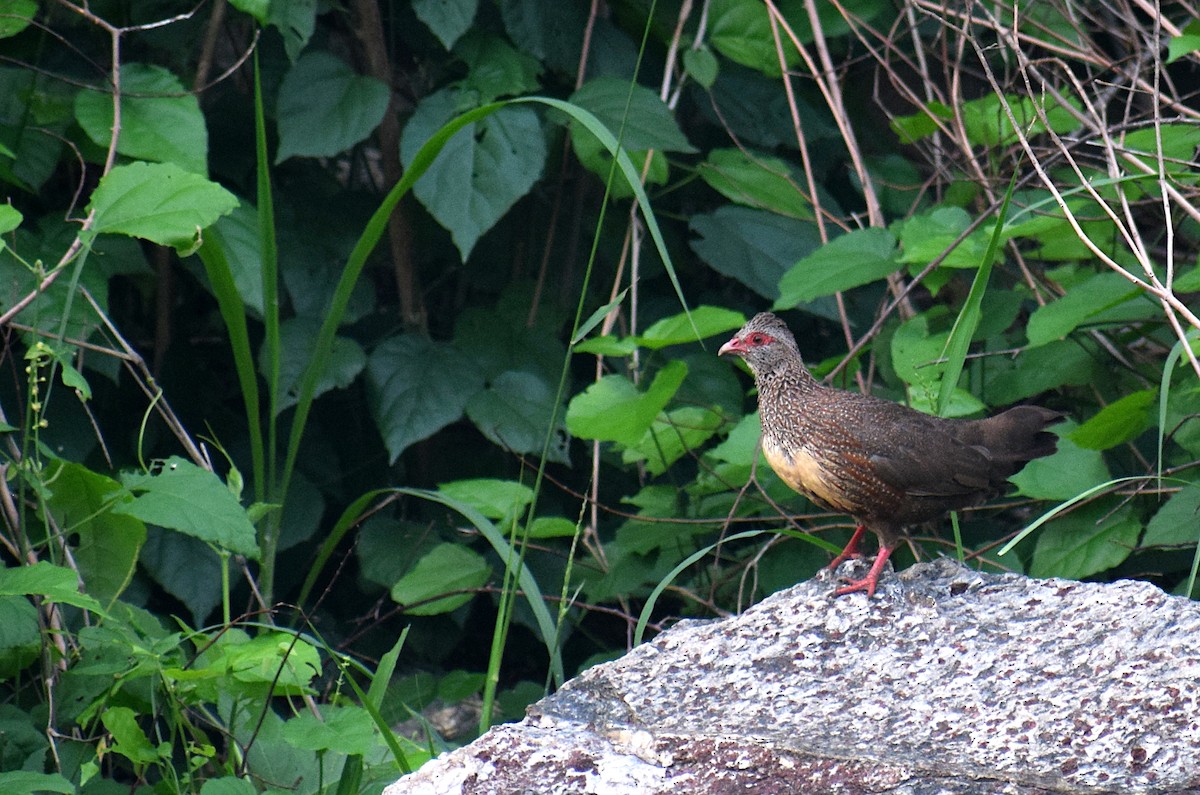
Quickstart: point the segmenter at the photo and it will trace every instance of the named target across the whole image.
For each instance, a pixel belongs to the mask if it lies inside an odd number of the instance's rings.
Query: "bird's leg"
[[[881,545],[877,556],[866,576],[861,579],[852,581],[848,584],[836,590],[833,595],[838,596],[850,593],[865,591],[869,599],[874,595],[880,574],[890,555],[896,547],[896,543],[888,545]]]
[[[842,550],[826,568],[831,572],[836,571],[839,565],[849,559],[860,555],[858,548],[859,543],[866,530],[865,525],[859,524],[856,528],[849,541]]]

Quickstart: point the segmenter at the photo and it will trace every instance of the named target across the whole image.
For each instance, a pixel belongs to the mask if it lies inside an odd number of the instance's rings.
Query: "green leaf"
[[[146,526],[134,517],[111,512],[108,508],[112,503],[129,501],[132,497],[118,482],[72,462],[56,462],[49,471],[54,484],[48,504],[59,525],[65,532],[79,535],[74,551],[74,558],[88,592],[110,608],[115,600],[129,584],[137,565],[140,550],[146,539]]]
[[[6,38],[14,36],[30,25],[38,9],[38,4],[33,0],[0,0],[0,38]]]
[[[444,543],[435,547],[423,556],[411,570],[391,587],[391,598],[404,607],[407,615],[435,615],[452,611],[465,604],[474,596],[470,593],[457,594],[438,599],[433,598],[450,591],[478,588],[485,584],[491,575],[491,570],[483,557],[476,552],[460,544]]]
[[[0,204],[0,235],[8,233],[18,228],[21,224],[24,216],[17,210],[9,204]],[[1,238],[0,241],[0,249],[2,251],[6,244]]]
[[[1200,49],[1200,20],[1193,19],[1183,30],[1181,35],[1171,38],[1168,43],[1167,57],[1165,63],[1170,64],[1187,55]]]
[[[786,161],[771,156],[736,148],[712,149],[698,168],[701,178],[713,188],[732,201],[745,206],[766,210],[782,215],[803,220],[811,220],[813,216],[812,206],[801,187],[801,180]]]
[[[368,400],[392,462],[411,445],[432,435],[446,426],[460,419],[468,402],[483,386],[483,376],[471,360],[450,344],[435,342],[417,334],[407,334],[385,340],[368,358]]]
[[[0,772],[0,788],[8,795],[42,795],[46,792],[63,793],[63,795],[75,795],[77,787],[58,773],[51,774],[21,770]]]
[[[1147,300],[1133,301],[1141,295],[1141,290],[1119,274],[1106,270],[1070,288],[1062,298],[1039,307],[1030,317],[1027,327],[1027,336],[1031,347],[1062,339],[1081,325],[1141,317],[1153,310],[1155,306]],[[1113,312],[1120,306],[1119,312]]]
[[[1017,493],[1031,498],[1061,501],[1070,499],[1099,483],[1107,482],[1111,477],[1100,452],[1081,448],[1071,441],[1068,430],[1063,430],[1056,453],[1051,456],[1031,461],[1019,472],[1009,479],[1017,488]]]
[[[250,558],[258,558],[255,530],[244,509],[222,481],[213,473],[177,456],[173,456],[163,462],[160,474],[140,473],[122,474],[122,484],[131,491],[140,494],[133,501],[116,504],[114,512],[135,517],[145,522],[174,530]]]
[[[1063,385],[1090,384],[1098,371],[1097,363],[1086,349],[1069,341],[1063,340],[1026,350],[1014,359],[1007,357],[996,357],[988,361],[987,379],[983,393],[988,395],[991,405],[1009,405]]]
[[[1116,567],[1130,555],[1141,531],[1141,525],[1127,508],[1110,513],[1111,507],[1103,502],[1083,507],[1072,513],[1058,517],[1044,528],[1038,537],[1029,574],[1034,577],[1059,577],[1079,579]]]
[[[572,537],[576,534],[578,527],[576,522],[565,517],[551,516],[537,516],[529,527],[528,537],[540,539],[563,537]]]
[[[767,7],[756,0],[711,0],[708,7],[708,19],[709,23],[708,40],[712,47],[724,56],[734,62],[762,72],[770,76],[779,76],[781,72],[779,59],[775,49]],[[799,53],[786,35],[781,35],[781,42],[787,67],[791,68],[800,62]],[[780,3],[781,7],[796,5]]]
[[[484,436],[501,447],[515,454],[541,454],[553,415],[555,424],[547,454],[548,460],[564,464],[569,462],[567,434],[563,422],[564,413],[555,401],[555,387],[536,374],[519,371],[508,371],[497,376],[487,388],[471,397],[465,408],[466,414]]]
[[[280,397],[277,409],[278,414],[298,402],[300,381],[305,369],[313,359],[317,333],[322,322],[319,318],[295,317],[285,320],[280,326]],[[366,364],[366,356],[361,347],[354,339],[339,336],[334,338],[328,364],[321,374],[314,396],[318,396],[333,389],[343,389],[349,386],[363,370]],[[268,365],[267,359],[268,353],[265,345],[259,351],[259,369],[266,377]]]
[[[79,592],[78,576],[71,569],[55,566],[45,561],[39,561],[31,566],[24,566],[0,569],[0,596],[27,595],[39,595],[48,601],[71,605],[103,615],[106,614],[97,600]]]
[[[477,242],[541,176],[546,156],[545,140],[539,120],[533,110],[525,107],[505,107],[461,129],[446,142],[440,154],[412,189],[418,199],[442,226],[449,230],[463,260],[467,258]],[[460,113],[460,93],[452,89],[445,89],[422,99],[401,135],[401,157],[406,167],[410,166],[419,149],[444,124]]]
[[[618,358],[632,355],[639,347],[633,338],[619,338],[613,335],[604,335],[586,340],[576,345],[573,350],[577,353],[583,353]]]
[[[701,339],[724,333],[742,326],[747,321],[743,313],[719,307],[703,305],[691,310],[689,319],[688,313],[680,313],[657,321],[644,331],[642,335],[635,338],[638,345],[652,350],[656,350],[672,345],[697,341],[697,330]]]
[[[286,53],[289,60],[294,61],[307,44],[314,32],[318,7],[318,0],[288,0],[288,2],[275,2],[270,2],[269,22],[270,26],[276,28],[283,38]]]
[[[692,153],[696,151],[685,136],[667,105],[651,89],[635,84],[632,89],[627,78],[599,77],[587,81],[570,98],[570,102],[590,112],[615,135],[621,130],[621,145],[625,150],[638,152],[653,149],[666,152]],[[590,133],[576,125],[572,125],[572,143],[582,161],[581,146],[584,151],[599,149],[600,145]],[[606,165],[601,177],[608,174]]]
[[[896,240],[889,230],[877,228],[865,228],[851,231],[831,241],[802,259],[783,276],[779,284],[780,297],[774,304],[775,310],[789,309],[819,297],[850,289],[882,278],[896,270]]]
[[[815,224],[785,217],[765,211],[725,204],[712,213],[692,216],[690,230],[700,236],[690,241],[690,245],[697,255],[718,272],[735,279],[765,298],[775,300],[779,298],[781,278],[797,261],[815,252],[822,244]]]
[[[200,790],[200,795],[257,795],[257,788],[248,780],[231,776],[226,777],[206,779]]]
[[[189,92],[175,75],[164,67],[138,63],[126,63],[121,66],[121,124],[117,152],[131,158],[174,164],[191,173],[206,176],[208,149],[207,127],[197,97]],[[98,146],[107,147],[113,133],[113,102],[111,92],[81,91],[75,98],[75,115],[80,126]]]
[[[514,49],[503,37],[479,33],[466,36],[455,48],[455,54],[466,62],[468,69],[467,75],[458,85],[463,92],[475,94],[481,104],[503,97],[519,95],[536,90],[539,86],[540,63],[529,55]]]
[[[662,474],[676,461],[688,453],[697,449],[713,436],[725,421],[719,412],[697,406],[686,406],[666,413],[664,417],[654,421],[641,441],[635,446],[627,448],[622,455],[623,462],[645,461],[648,473],[655,476]]]
[[[566,420],[568,429],[580,438],[619,442],[628,446],[637,445],[657,416],[675,394],[687,373],[687,366],[681,361],[675,360],[667,364],[655,377],[649,389],[643,393],[628,379],[619,375],[605,376],[572,399],[568,408]]]
[[[1093,450],[1105,450],[1136,438],[1148,427],[1151,417],[1151,408],[1156,404],[1157,390],[1141,390],[1127,395],[1106,406],[1071,433],[1069,438],[1081,448]]]
[[[358,74],[342,60],[325,51],[311,51],[302,55],[284,77],[280,85],[277,111],[279,135],[279,144],[275,162],[280,163],[293,156],[312,157],[332,157],[366,139],[382,120],[388,108],[390,96],[388,86],[375,78]]]
[[[153,746],[144,732],[138,724],[136,715],[133,710],[127,707],[110,707],[101,714],[101,721],[113,738],[110,750],[127,758],[137,766],[152,764],[158,761],[163,755],[162,750]],[[170,747],[167,743],[166,747],[168,754]]]
[[[193,626],[202,626],[222,600],[222,566],[219,557],[211,546],[198,538],[152,527],[149,531],[139,561],[142,570],[167,593],[180,601],[191,614]]]
[[[230,0],[230,5],[244,13],[251,15],[261,25],[266,26],[269,22],[269,16],[271,0]]]
[[[890,124],[891,128],[899,137],[902,143],[914,143],[935,133],[940,129],[936,121],[951,121],[954,117],[954,111],[943,103],[936,101],[931,101],[924,106],[920,112],[911,115],[894,117]]]
[[[1200,542],[1200,484],[1193,483],[1185,486],[1170,497],[1166,503],[1159,508],[1148,524],[1142,542],[1144,547],[1159,546],[1194,545]]]
[[[990,149],[1011,144],[1016,141],[1016,135],[1000,97],[990,93],[978,99],[966,102],[959,108],[968,139],[973,144],[986,146]],[[1061,134],[1071,132],[1081,124],[1075,113],[1064,107],[1056,100],[1047,96],[1039,96],[1036,102],[1033,98],[1014,95],[1005,95],[1004,99],[1023,133],[1032,136],[1045,132],[1046,128],[1037,111],[1038,106],[1043,107],[1046,118],[1054,131]],[[1080,103],[1071,96],[1068,101],[1078,111]]]
[[[196,247],[201,231],[232,210],[239,204],[235,196],[219,185],[170,163],[155,164],[137,162],[116,167],[102,179],[91,197],[88,210],[96,214],[92,230],[95,234],[114,233],[146,239],[159,244],[173,246],[183,255]]]
[[[450,499],[470,506],[489,519],[501,520],[510,519],[520,514],[532,502],[533,490],[524,484],[514,481],[489,478],[477,478],[450,482],[438,485],[438,491]]]
[[[412,7],[417,16],[435,35],[447,50],[451,49],[459,38],[470,29],[478,8],[478,0],[413,0]]]
[[[900,248],[899,262],[924,266],[943,254],[964,230],[970,226],[972,220],[966,211],[958,207],[936,207],[896,223],[894,229],[899,238]],[[978,268],[983,261],[989,246],[990,230],[981,227],[965,238],[942,260],[941,267],[954,268]],[[999,261],[1000,257],[995,256],[992,263]]]
[[[337,753],[365,755],[375,749],[377,742],[374,723],[366,710],[358,706],[340,706],[325,704],[318,706],[319,716],[308,713],[302,713],[290,719],[284,724],[282,736],[293,747],[313,751],[332,751]]]
[[[267,632],[243,642],[234,635],[234,641],[218,646],[218,652],[222,657],[219,662],[233,679],[241,684],[270,686],[274,695],[294,695],[309,691],[312,681],[322,673],[320,655],[316,648],[306,641],[284,632]],[[254,687],[252,692],[263,692],[262,688]]]
[[[24,596],[11,596],[0,596],[0,678],[11,679],[37,659],[42,648],[42,641],[37,608]],[[0,732],[4,733],[7,743],[11,727],[5,724],[2,710],[0,710]]]
[[[699,84],[706,89],[711,89],[716,81],[719,73],[719,64],[715,56],[707,45],[701,45],[698,49],[688,48],[683,51],[683,61],[686,72]]]

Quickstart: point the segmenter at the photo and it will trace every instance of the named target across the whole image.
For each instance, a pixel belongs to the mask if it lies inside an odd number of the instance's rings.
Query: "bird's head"
[[[733,354],[742,357],[755,375],[766,374],[800,358],[794,337],[783,321],[770,312],[764,312],[756,315],[749,321],[727,342],[718,350],[718,355]]]

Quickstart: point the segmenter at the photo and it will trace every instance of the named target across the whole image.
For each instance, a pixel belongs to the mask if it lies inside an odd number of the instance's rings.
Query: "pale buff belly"
[[[764,436],[763,443],[763,452],[768,463],[775,472],[787,485],[825,507],[851,515],[854,511],[845,496],[814,454],[805,447],[785,448]]]

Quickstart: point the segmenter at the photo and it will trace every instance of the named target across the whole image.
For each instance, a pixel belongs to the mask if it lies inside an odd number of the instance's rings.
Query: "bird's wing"
[[[869,438],[864,440],[864,448],[871,451],[870,464],[877,477],[886,484],[910,496],[949,497],[986,491],[996,487],[993,462],[986,448],[969,445],[954,436],[946,426],[925,415],[897,412],[886,422],[875,426],[867,432]]]

